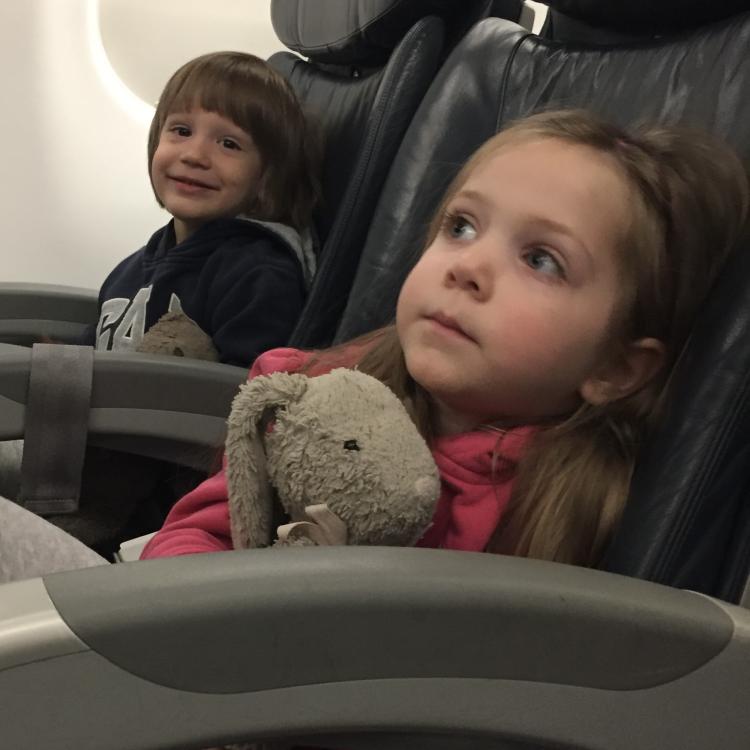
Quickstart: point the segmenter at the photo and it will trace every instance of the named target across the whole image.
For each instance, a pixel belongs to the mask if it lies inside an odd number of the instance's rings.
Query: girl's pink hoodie
[[[516,465],[532,431],[531,427],[520,427],[505,432],[477,431],[434,439],[432,452],[441,476],[442,490],[433,522],[417,546],[473,551],[484,551],[509,500]],[[223,469],[178,501],[168,515],[162,528],[149,542],[141,555],[143,559],[228,550],[232,549],[226,476]],[[312,355],[295,349],[281,348],[269,351],[258,358],[249,373],[249,378],[278,371],[295,372],[304,366]]]

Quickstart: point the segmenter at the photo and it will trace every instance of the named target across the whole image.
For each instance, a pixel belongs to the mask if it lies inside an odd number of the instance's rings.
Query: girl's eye
[[[565,271],[560,262],[556,259],[552,253],[542,248],[532,248],[523,255],[523,259],[530,268],[543,274],[563,279],[565,278]]]
[[[234,140],[230,138],[224,138],[221,142],[222,146],[228,149],[233,150],[240,150],[240,145]]]
[[[191,133],[189,128],[185,126],[179,125],[170,127],[170,132],[174,133],[179,136],[184,137],[188,137]]]
[[[476,238],[477,234],[477,230],[469,220],[463,216],[449,213],[446,216],[444,224],[446,232],[451,239],[462,240],[472,240]]]

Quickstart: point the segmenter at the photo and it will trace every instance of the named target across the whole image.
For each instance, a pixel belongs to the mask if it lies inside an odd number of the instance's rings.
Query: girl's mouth
[[[475,339],[465,331],[457,321],[453,318],[440,312],[438,312],[427,316],[427,318],[432,324],[434,328],[440,332],[450,336],[472,341],[475,342]]]

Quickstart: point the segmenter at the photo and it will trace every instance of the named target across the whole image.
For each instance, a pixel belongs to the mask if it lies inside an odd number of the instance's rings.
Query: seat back
[[[652,38],[694,28],[747,10],[747,0],[723,0],[719,5],[707,3],[692,3],[686,10],[684,0],[660,0],[654,3],[644,0],[628,3],[619,3],[575,0],[553,0],[540,35],[551,40],[569,43],[610,44]]]
[[[317,274],[291,343],[298,346],[319,345],[332,335],[357,265],[358,255],[387,170],[409,122],[438,67],[444,41],[444,22],[432,13],[446,4],[438,2],[400,2],[346,3],[351,12],[343,12],[342,2],[307,2],[274,0],[271,7],[273,27],[283,43],[296,52],[279,52],[268,61],[288,79],[309,114],[318,122],[324,142],[322,179],[323,201],[316,215],[316,228],[320,245]]]
[[[598,46],[544,40],[509,22],[490,18],[476,25],[455,48],[417,112],[386,181],[337,338],[342,341],[387,323],[393,318],[397,296],[403,280],[419,256],[429,220],[446,186],[475,148],[509,122],[542,109],[584,106],[622,125],[644,120],[700,126],[725,138],[746,159],[750,154],[750,12],[727,15],[737,4],[732,0],[711,6],[719,20],[693,28],[640,41]],[[676,373],[674,395],[662,430],[643,453],[621,529],[605,562],[606,569],[716,594],[736,602],[750,564],[750,545],[735,538],[738,513],[747,514],[748,471],[746,457],[750,438],[750,405],[746,396],[750,366],[750,277],[746,246],[732,259]],[[606,3],[612,18],[624,3]],[[645,7],[644,25],[653,25]],[[581,13],[592,3],[580,2]],[[631,16],[628,31],[635,33]]]
[[[348,297],[374,209],[393,158],[414,113],[445,56],[445,49],[459,39],[470,25],[489,14],[507,13],[511,18],[520,15],[521,0],[457,2],[453,0],[385,0],[365,3],[333,1],[274,0],[271,10],[274,29],[283,43],[298,54],[283,52],[273,55],[268,61],[287,78],[308,111],[319,122],[324,137],[323,202],[315,220],[320,243],[318,271],[307,302],[290,343],[302,347],[323,346],[331,342]]]

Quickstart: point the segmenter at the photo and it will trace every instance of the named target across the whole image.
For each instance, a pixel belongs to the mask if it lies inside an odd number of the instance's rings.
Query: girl
[[[514,125],[484,143],[455,178],[431,226],[424,253],[406,280],[398,300],[396,324],[344,346],[314,354],[287,349],[268,352],[257,360],[249,376],[284,370],[319,374],[337,366],[356,366],[386,382],[404,401],[431,446],[444,486],[433,524],[419,544],[425,546],[507,553],[593,566],[600,557],[623,509],[638,448],[657,420],[670,373],[698,311],[745,222],[748,210],[748,180],[736,155],[707,136],[663,126],[629,134],[579,111],[537,114]],[[225,476],[222,471],[180,500],[142,554],[143,558],[231,549]]]
[[[149,175],[157,202],[173,216],[169,223],[156,232],[144,247],[120,263],[105,280],[99,295],[100,318],[90,342],[102,349],[163,351],[248,366],[262,350],[285,343],[298,319],[314,265],[310,236],[312,211],[318,196],[318,150],[297,99],[284,78],[256,56],[238,52],[221,52],[204,55],[185,64],[170,78],[158,102],[148,137]],[[143,337],[166,313],[172,313],[168,330]],[[159,341],[177,337],[171,350],[159,349]]]

